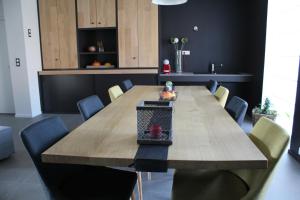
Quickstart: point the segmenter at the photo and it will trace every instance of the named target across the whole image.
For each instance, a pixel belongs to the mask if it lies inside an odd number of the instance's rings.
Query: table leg
[[[130,200],[136,200],[134,191],[133,190]]]
[[[139,200],[143,200],[142,189],[142,177],[141,172],[137,172],[138,178],[137,183],[138,181],[138,186]]]
[[[147,172],[148,180],[151,180],[151,172]]]

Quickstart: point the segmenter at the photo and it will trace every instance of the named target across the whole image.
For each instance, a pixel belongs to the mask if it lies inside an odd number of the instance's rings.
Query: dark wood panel
[[[134,84],[139,85],[157,85],[157,74],[143,75],[139,75],[125,74],[123,75],[71,75],[49,76],[40,76],[40,84],[42,107],[43,113],[78,113],[77,107],[76,103],[81,99],[91,95],[96,94],[100,97],[105,105],[109,104],[110,102],[109,96],[107,91],[111,86],[116,85],[121,85],[121,82],[126,79],[130,79]]]
[[[105,105],[109,105],[110,101],[108,93],[108,89],[112,86],[117,85],[121,85],[122,81],[126,79],[130,79],[134,85],[157,85],[157,75],[153,74],[128,74],[110,75],[104,74],[106,75],[71,75],[49,76],[40,76],[41,99],[43,111],[45,113],[78,113],[76,105],[77,101],[90,95],[97,94],[102,100]],[[249,104],[250,109],[253,105],[251,98],[251,93],[248,93],[252,86],[251,82],[238,83],[232,82],[220,82],[223,86],[227,87],[230,91],[229,99],[235,95],[245,99]],[[175,85],[206,85],[208,82],[201,82],[175,82]]]
[[[81,99],[88,96],[95,94],[94,79],[94,75],[74,75],[70,76],[40,76],[41,91],[42,101],[42,109],[44,113],[76,113],[78,112],[76,103]]]

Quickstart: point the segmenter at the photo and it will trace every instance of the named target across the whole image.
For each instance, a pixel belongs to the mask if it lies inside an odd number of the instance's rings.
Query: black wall
[[[268,0],[253,0],[249,1],[233,0],[189,0],[188,3],[176,6],[160,6],[160,63],[164,59],[170,59],[172,66],[174,62],[174,49],[169,41],[170,37],[189,37],[189,42],[184,49],[192,51],[190,56],[184,56],[183,65],[184,72],[189,72],[210,73],[209,67],[211,63],[224,64],[223,68],[217,70],[218,73],[252,73],[255,77],[252,88],[248,91],[251,97],[250,102],[255,105],[260,103],[262,87],[264,60],[266,29],[267,7]],[[192,31],[195,25],[199,27],[199,32]]]
[[[299,124],[300,118],[300,62],[299,65],[298,79],[297,90],[296,101],[294,115],[294,120],[292,133],[291,142],[289,153],[299,161],[300,161],[300,157],[298,154],[298,150],[300,146],[300,122]]]
[[[184,71],[194,72],[209,73],[208,68],[210,63],[222,63],[226,66],[219,71],[228,73],[249,72],[246,62],[257,53],[253,47],[253,42],[258,41],[255,46],[258,49],[264,49],[265,31],[266,27],[260,25],[265,23],[266,17],[261,17],[266,15],[266,0],[259,1],[223,0],[189,0],[188,3],[176,6],[160,6],[160,16],[161,36],[160,40],[161,46],[161,60],[168,57],[173,65],[174,57],[174,49],[168,40],[173,36],[181,37],[185,36],[189,38],[189,42],[184,49],[191,50],[191,56],[184,56]],[[200,28],[198,32],[193,31],[194,24]],[[260,21],[255,20],[259,17]]]

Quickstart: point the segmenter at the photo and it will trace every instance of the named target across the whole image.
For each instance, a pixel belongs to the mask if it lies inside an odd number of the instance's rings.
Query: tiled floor
[[[19,137],[19,132],[23,127],[32,122],[48,115],[43,115],[33,119],[14,118],[12,115],[0,115],[0,125],[11,126],[13,129],[16,152],[13,156],[8,159],[0,161],[0,200],[44,200],[46,197],[41,184],[37,173],[32,162],[25,149]],[[300,182],[300,163],[297,162],[286,153],[285,153],[278,166],[275,174],[267,190],[266,199],[271,200],[277,200],[286,199],[293,200],[300,199],[298,193]],[[152,173],[152,180],[148,181],[145,173],[143,175],[143,191],[145,200],[165,200],[170,199],[173,171],[171,170],[166,174]],[[69,129],[73,129],[81,123],[80,115],[59,115],[62,117]],[[244,128],[246,132],[250,132],[251,128],[250,123],[245,123]]]

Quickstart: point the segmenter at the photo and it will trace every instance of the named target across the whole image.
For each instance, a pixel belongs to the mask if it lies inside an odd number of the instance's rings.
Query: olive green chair
[[[109,89],[108,91],[110,99],[111,99],[111,103],[112,102],[114,101],[122,95],[123,95],[123,92],[121,88],[117,85],[114,86],[110,88]]]
[[[215,93],[214,95],[221,105],[223,107],[225,107],[229,93],[229,90],[226,88],[222,86],[219,86],[219,87]]]
[[[261,118],[255,126],[249,137],[267,158],[268,160],[268,168],[264,169],[250,170],[250,169],[226,171],[208,170],[204,170],[184,171],[178,170],[175,172],[172,192],[172,200],[182,200],[186,199],[193,200],[241,200],[252,200],[257,199],[262,196],[263,191],[262,189],[265,184],[288,143],[289,137],[285,130],[272,121],[266,118]]]

